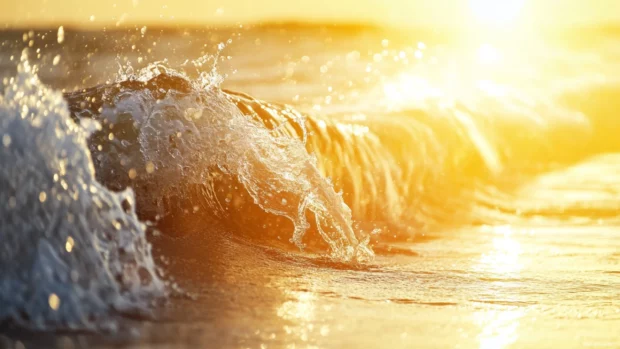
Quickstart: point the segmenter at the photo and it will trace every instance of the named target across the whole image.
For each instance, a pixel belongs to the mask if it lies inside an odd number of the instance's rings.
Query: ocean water
[[[110,28],[92,31],[57,28],[0,32],[0,202],[0,345],[8,347],[148,347],[297,348],[382,347],[475,348],[620,347],[620,170],[618,37],[613,29],[561,33],[528,37],[525,33],[475,34],[288,23],[255,27],[205,28]]]

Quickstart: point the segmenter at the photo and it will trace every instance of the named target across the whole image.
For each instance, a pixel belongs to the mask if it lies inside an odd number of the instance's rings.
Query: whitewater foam
[[[24,327],[36,329],[115,329],[115,323],[109,316],[110,311],[146,311],[153,300],[166,294],[166,290],[151,256],[151,248],[145,237],[145,227],[137,218],[133,210],[135,199],[131,189],[115,194],[96,181],[93,164],[87,146],[88,135],[84,127],[73,122],[61,93],[45,88],[37,78],[36,69],[30,66],[25,50],[17,74],[5,88],[5,93],[0,98],[0,175],[0,302],[0,321],[9,321]],[[91,129],[99,126],[85,119],[84,126]]]

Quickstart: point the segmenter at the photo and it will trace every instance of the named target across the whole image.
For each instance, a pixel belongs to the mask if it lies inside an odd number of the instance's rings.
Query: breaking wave
[[[145,237],[145,228],[133,212],[134,196],[131,190],[113,193],[96,181],[94,169],[87,146],[88,129],[97,128],[96,122],[86,122],[82,125],[72,122],[62,94],[43,87],[24,55],[16,76],[5,89],[0,99],[0,218],[0,321],[8,321],[33,329],[65,328],[72,329],[114,329],[115,325],[106,315],[111,311],[145,311],[154,299],[165,295],[165,289],[151,255],[151,248]]]
[[[115,84],[64,96],[42,85],[24,51],[17,75],[9,81],[0,100],[0,164],[0,199],[4,204],[0,209],[0,237],[2,241],[0,263],[0,320],[35,329],[62,328],[85,329],[115,328],[115,323],[104,316],[111,311],[146,311],[153,300],[166,295],[166,286],[151,254],[151,247],[146,238],[146,226],[136,216],[136,210],[144,220],[160,223],[177,214],[216,217],[225,216],[232,206],[232,196],[241,186],[253,205],[266,214],[288,218],[292,243],[301,248],[308,246],[326,252],[334,259],[364,261],[374,256],[367,239],[360,242],[352,227],[351,212],[327,179],[322,176],[300,140],[278,134],[244,115],[218,86],[212,75],[205,75],[195,81],[157,65]],[[317,237],[303,238],[311,224]],[[302,119],[295,120],[303,130]]]
[[[264,243],[285,247],[293,245],[340,261],[365,262],[375,256],[370,246],[380,230],[382,239],[408,239],[423,229],[439,224],[493,223],[536,214],[511,195],[523,180],[548,171],[555,166],[577,162],[610,146],[592,141],[609,124],[547,101],[503,96],[501,105],[492,99],[469,103],[456,102],[445,108],[441,102],[418,110],[402,110],[391,115],[371,116],[332,115],[328,117],[303,115],[288,106],[260,101],[244,94],[220,89],[221,77],[214,71],[204,72],[194,79],[163,64],[152,64],[139,72],[123,71],[116,82],[61,95],[42,85],[24,55],[15,78],[5,85],[0,102],[0,202],[7,203],[0,207],[0,303],[0,321],[7,320],[32,328],[100,328],[100,317],[111,311],[145,311],[153,300],[166,295],[166,285],[152,257],[144,222],[151,223],[168,235],[185,234],[194,229],[204,233],[213,221],[228,223],[233,231]],[[584,145],[577,149],[570,149],[576,141]]]

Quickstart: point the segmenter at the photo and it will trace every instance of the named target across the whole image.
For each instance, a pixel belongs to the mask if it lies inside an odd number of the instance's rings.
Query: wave
[[[322,249],[326,244],[333,257],[348,260],[373,254],[365,246],[378,227],[383,231],[381,239],[409,239],[418,232],[447,225],[478,224],[512,221],[516,212],[529,215],[515,203],[512,193],[530,178],[560,166],[574,163],[603,150],[595,136],[602,134],[598,121],[552,100],[504,91],[501,98],[483,94],[460,99],[446,107],[444,101],[434,101],[421,110],[402,110],[386,115],[305,115],[286,105],[261,101],[242,93],[219,89],[221,78],[214,72],[203,73],[196,80],[160,64],[152,64],[137,74],[125,74],[115,83],[66,94],[74,120],[97,119],[104,127],[89,139],[98,179],[113,191],[131,187],[137,192],[138,214],[145,220],[157,221],[165,230],[186,231],[190,229],[180,223],[210,217],[227,221],[263,241],[275,241],[291,230],[296,246]]]
[[[220,89],[221,77],[214,71],[201,73],[195,80],[162,64],[152,64],[138,73],[122,73],[116,82],[64,94],[43,87],[24,55],[17,76],[9,82],[0,101],[0,165],[0,201],[10,205],[0,208],[0,237],[4,240],[0,256],[0,302],[10,305],[0,309],[0,318],[35,328],[96,328],[103,323],[96,319],[111,310],[146,310],[152,300],[166,295],[166,287],[152,257],[143,222],[151,222],[168,235],[180,235],[196,230],[204,232],[214,220],[228,224],[236,232],[265,243],[286,247],[292,245],[325,254],[336,260],[365,262],[373,257],[371,238],[404,240],[435,226],[512,221],[521,208],[511,193],[525,181],[560,164],[571,164],[610,145],[591,141],[601,123],[550,102],[503,96],[502,102],[457,103],[418,110],[401,110],[389,115],[331,115],[327,117],[303,114],[286,105],[260,101],[246,94]],[[576,141],[585,146],[567,152]]]
[[[24,53],[16,76],[5,89],[4,95],[0,97],[0,202],[0,271],[0,321],[8,321],[33,329],[65,328],[72,329],[113,329],[116,325],[105,316],[111,311],[146,311],[152,300],[165,295],[166,291],[151,255],[151,247],[146,240],[144,224],[139,221],[133,210],[135,200],[131,189],[114,194],[96,180],[93,164],[87,146],[88,128],[92,129],[98,127],[94,122],[77,124],[72,121],[61,93],[48,89],[41,84]]]
[[[331,257],[343,260],[363,260],[372,256],[372,252],[353,230],[350,210],[328,180],[316,169],[316,159],[310,156],[300,140],[274,132],[255,120],[244,116],[219,87],[211,74],[192,81],[179,72],[155,65],[145,71],[115,84],[97,87],[66,96],[75,120],[93,118],[104,126],[91,137],[90,146],[99,180],[113,190],[118,190],[131,186],[137,192],[137,209],[144,219],[159,221],[181,214],[187,216],[225,216],[234,206],[243,194],[263,212],[288,219],[292,224],[292,242],[301,247],[325,245]],[[315,230],[320,239],[304,236],[310,225],[309,220],[313,221]],[[304,133],[303,120],[298,119],[299,132]],[[248,218],[255,217],[248,212]]]

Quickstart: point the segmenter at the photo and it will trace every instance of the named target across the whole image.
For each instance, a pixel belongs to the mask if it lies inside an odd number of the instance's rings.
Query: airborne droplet
[[[71,253],[75,244],[75,242],[74,240],[70,235],[67,239],[65,246],[66,251],[70,253],[70,251]]]
[[[6,134],[2,136],[2,142],[4,146],[5,147],[9,147],[11,144],[12,140],[10,135]]]
[[[146,169],[147,173],[151,174],[152,173],[154,172],[155,168],[154,164],[152,162],[148,162],[146,165]]]
[[[57,37],[57,41],[60,45],[61,44],[64,42],[65,35],[64,28],[65,27],[61,26],[58,28]]]
[[[55,293],[51,293],[48,299],[49,307],[56,311],[59,307],[60,305],[60,299]]]

